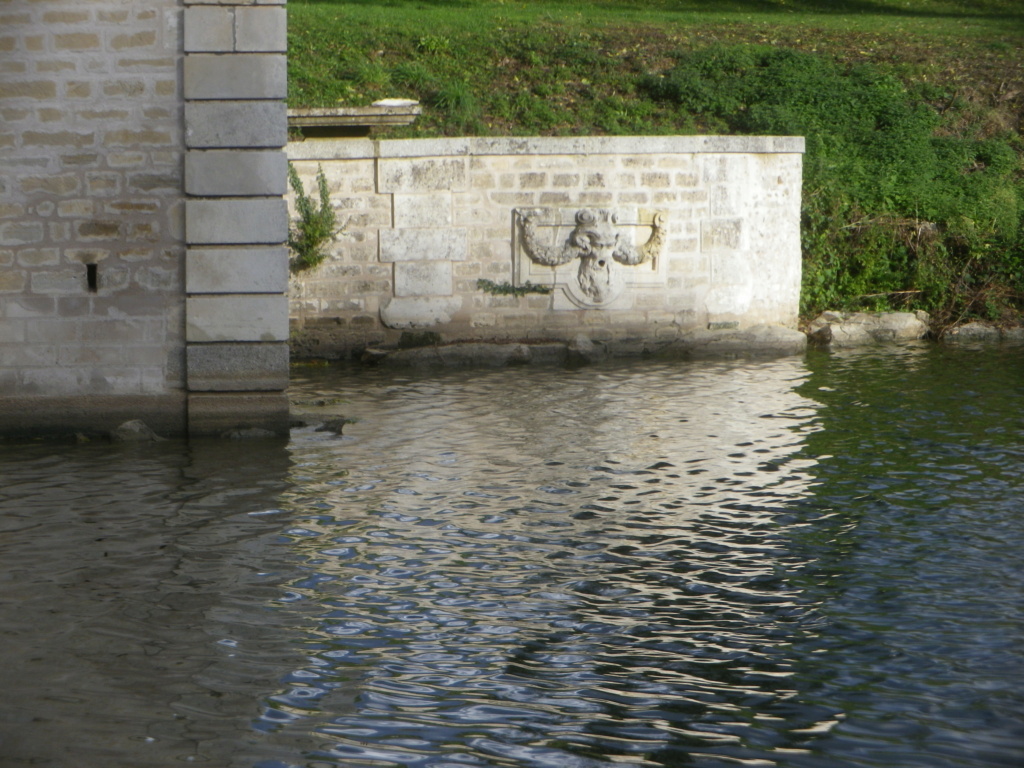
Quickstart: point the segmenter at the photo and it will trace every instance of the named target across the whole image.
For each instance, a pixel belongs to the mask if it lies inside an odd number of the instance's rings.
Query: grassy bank
[[[802,311],[809,315],[823,308],[925,308],[943,324],[972,317],[1009,322],[1019,318],[1024,302],[1024,188],[1020,131],[1024,115],[1024,5],[1015,0],[649,0],[639,8],[613,0],[572,3],[487,0],[444,2],[290,0],[290,96],[293,106],[363,105],[384,97],[415,97],[425,105],[425,115],[413,126],[388,133],[393,136],[753,133],[794,133],[808,136],[803,221],[805,279]]]

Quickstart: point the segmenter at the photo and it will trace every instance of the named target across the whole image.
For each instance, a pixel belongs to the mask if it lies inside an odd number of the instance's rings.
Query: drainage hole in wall
[[[87,284],[89,292],[97,292],[98,288],[98,265],[94,263],[86,264],[87,280]]]

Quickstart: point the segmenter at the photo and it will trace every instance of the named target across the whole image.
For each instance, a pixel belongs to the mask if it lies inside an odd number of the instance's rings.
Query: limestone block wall
[[[162,434],[208,433],[226,426],[285,424],[287,410],[282,392],[287,380],[286,260],[285,165],[285,0],[0,0],[0,433],[107,429],[128,418],[141,418]]]
[[[184,422],[182,227],[185,215],[181,201],[182,124],[178,82],[180,17],[178,0],[151,0],[137,3],[9,0],[0,3],[0,392],[6,421],[60,419],[84,396],[96,404],[122,402],[124,416],[136,413],[163,429],[182,430]]]
[[[794,137],[645,137],[619,138],[450,139],[385,141],[357,140],[309,140],[288,145],[288,154],[310,190],[319,167],[324,170],[343,229],[324,264],[292,278],[290,311],[294,352],[302,356],[343,356],[364,346],[396,343],[403,331],[438,333],[443,340],[572,339],[581,333],[596,341],[671,341],[694,329],[743,328],[761,324],[796,326],[800,283],[799,218],[803,139]],[[551,292],[513,295],[506,291],[528,284],[548,287]],[[505,293],[480,288],[481,279],[505,288]]]

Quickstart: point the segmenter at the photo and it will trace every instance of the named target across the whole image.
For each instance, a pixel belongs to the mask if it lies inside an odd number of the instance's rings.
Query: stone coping
[[[409,125],[421,114],[422,109],[417,102],[399,102],[393,103],[381,103],[365,107],[289,109],[287,113],[289,127],[369,127],[389,125]]]
[[[483,137],[377,140],[362,138],[309,139],[288,144],[287,153],[290,160],[371,159],[412,157],[550,155],[645,155],[742,153],[751,154],[802,154],[805,150],[805,138],[794,136],[665,136],[591,137]]]

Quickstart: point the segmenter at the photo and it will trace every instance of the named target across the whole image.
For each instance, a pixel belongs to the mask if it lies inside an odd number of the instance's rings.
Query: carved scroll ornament
[[[627,242],[619,226],[617,212],[606,209],[580,209],[575,216],[576,226],[562,246],[549,246],[542,243],[537,231],[537,214],[520,210],[520,224],[523,250],[534,263],[554,267],[566,264],[578,258],[580,262],[577,277],[579,292],[593,305],[598,306],[613,300],[621,288],[621,280],[614,263],[635,267],[660,256],[665,238],[664,213],[654,214],[650,238],[643,246],[637,247]]]

